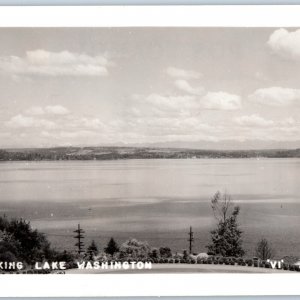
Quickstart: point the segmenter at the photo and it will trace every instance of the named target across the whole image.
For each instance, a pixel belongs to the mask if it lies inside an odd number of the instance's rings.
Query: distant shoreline
[[[234,159],[249,158],[300,158],[300,148],[296,149],[277,149],[255,150],[205,150],[193,149],[171,148],[159,148],[137,147],[57,147],[53,148],[35,148],[13,149],[4,149],[0,150],[0,161],[74,161],[78,160],[82,161],[101,160],[117,160],[140,159],[219,159],[230,158]]]

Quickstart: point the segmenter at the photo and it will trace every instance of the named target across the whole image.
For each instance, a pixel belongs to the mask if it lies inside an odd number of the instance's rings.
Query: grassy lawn
[[[219,265],[197,264],[152,264],[152,269],[142,270],[133,269],[125,270],[115,270],[107,269],[109,270],[81,269],[73,269],[65,271],[68,274],[107,274],[138,273],[146,273],[144,274],[153,273],[283,273],[283,272],[287,273],[288,271],[274,269],[260,268],[244,266]]]

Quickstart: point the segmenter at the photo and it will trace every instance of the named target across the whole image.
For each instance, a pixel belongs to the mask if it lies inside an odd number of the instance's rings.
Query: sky
[[[0,148],[71,146],[140,145],[171,142],[185,143],[201,141],[214,142],[217,147],[229,139],[233,143],[264,141],[300,144],[300,29],[292,28],[78,28],[0,28]]]

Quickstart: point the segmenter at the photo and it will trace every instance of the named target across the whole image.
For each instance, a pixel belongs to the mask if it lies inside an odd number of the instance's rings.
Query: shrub
[[[253,262],[251,259],[247,259],[246,262],[247,266],[252,266]]]
[[[119,250],[122,257],[127,257],[129,256],[137,260],[148,258],[150,253],[151,253],[151,250],[147,242],[142,242],[135,239],[130,239],[121,245],[121,246]]]
[[[289,270],[291,271],[295,271],[295,266],[293,265],[289,265]]]
[[[271,268],[271,264],[268,262],[265,263],[265,268]]]
[[[170,248],[168,247],[160,247],[159,250],[160,256],[164,258],[168,258],[172,257],[172,253]]]
[[[0,261],[3,262],[8,262],[6,263],[17,261],[17,260],[14,254],[9,251],[7,251],[3,253],[0,253]]]

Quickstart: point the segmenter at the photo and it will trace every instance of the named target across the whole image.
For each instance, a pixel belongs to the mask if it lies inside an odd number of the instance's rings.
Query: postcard
[[[258,295],[299,294],[300,250],[299,228],[300,222],[300,82],[300,26],[298,6],[248,7],[228,6],[164,7],[0,7],[0,138],[0,279],[2,296],[68,296]]]

